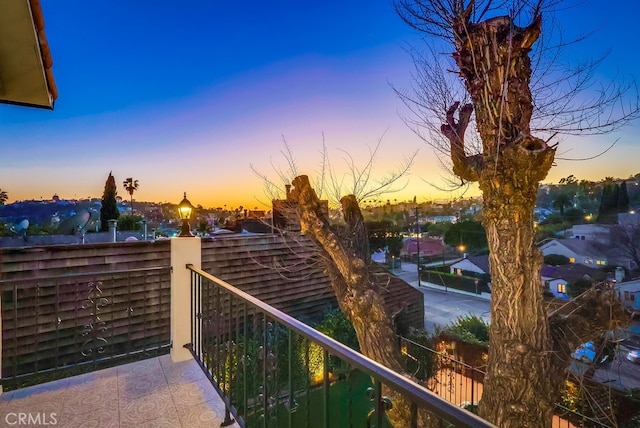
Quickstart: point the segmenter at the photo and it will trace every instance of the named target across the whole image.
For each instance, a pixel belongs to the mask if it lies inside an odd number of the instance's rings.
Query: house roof
[[[602,273],[597,269],[593,268],[577,263],[571,263],[571,264],[555,266],[547,265],[543,265],[541,272],[541,277],[548,279],[561,279],[571,283],[586,277],[595,278]]]
[[[44,19],[39,0],[0,0],[0,65],[0,102],[53,109],[54,102],[57,97],[57,91],[51,68],[53,63],[45,31]]]
[[[454,269],[457,264],[462,262],[466,260],[476,266],[481,270],[486,273],[490,273],[489,256],[487,255],[480,255],[478,256],[469,256],[451,265]]]
[[[441,254],[448,248],[440,239],[424,236],[420,238],[419,246],[420,244],[420,255],[430,255]],[[411,238],[404,240],[403,245],[401,252],[403,254],[417,254],[418,250],[418,243],[416,238]]]
[[[562,245],[573,252],[579,255],[585,255],[594,257],[597,255],[605,255],[603,251],[596,246],[592,241],[576,239],[554,239],[543,245],[543,248],[553,242]]]

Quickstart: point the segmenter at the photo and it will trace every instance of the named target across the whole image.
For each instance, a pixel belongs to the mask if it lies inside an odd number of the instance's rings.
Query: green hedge
[[[479,294],[483,292],[490,293],[490,290],[486,279],[468,276],[463,276],[432,270],[426,270],[421,272],[421,280],[438,285],[442,285],[444,287],[457,289],[468,292]],[[478,283],[476,287],[476,279]]]

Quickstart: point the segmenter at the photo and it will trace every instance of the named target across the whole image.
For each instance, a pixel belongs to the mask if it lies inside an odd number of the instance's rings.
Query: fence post
[[[171,341],[171,359],[175,362],[190,360],[192,356],[189,350],[185,349],[184,345],[191,342],[191,302],[190,298],[191,290],[191,274],[185,265],[190,264],[197,268],[201,268],[201,241],[199,237],[173,237],[171,241]]]

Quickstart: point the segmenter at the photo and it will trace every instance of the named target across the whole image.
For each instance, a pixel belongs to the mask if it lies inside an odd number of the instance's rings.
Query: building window
[[[559,293],[566,294],[566,284],[562,283],[558,283],[557,286],[557,292]]]
[[[584,264],[593,264],[593,259],[589,258],[585,258]]]
[[[606,261],[604,260],[597,260],[596,263],[597,265],[601,265],[602,266],[606,265]]]
[[[575,263],[575,258],[573,257],[569,257],[569,262],[571,263]]]

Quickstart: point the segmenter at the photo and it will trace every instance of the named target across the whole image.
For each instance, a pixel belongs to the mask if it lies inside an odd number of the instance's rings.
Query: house
[[[596,268],[586,266],[578,263],[555,266],[547,265],[543,265],[541,272],[541,278],[544,285],[557,299],[569,300],[568,289],[569,285],[581,279],[592,281],[597,280],[603,273]]]
[[[447,250],[447,246],[441,239],[423,236],[418,239],[414,238],[408,238],[403,241],[403,246],[400,252],[400,256],[416,256],[419,250],[421,257],[441,255]]]
[[[453,274],[462,275],[463,271],[474,272],[480,274],[484,274],[489,275],[490,273],[489,259],[488,255],[482,255],[478,256],[465,257],[461,260],[455,263],[450,266],[450,272]]]
[[[620,282],[616,283],[614,287],[615,290],[619,299],[625,307],[633,311],[640,311],[640,280],[631,280],[633,281]]]
[[[578,224],[572,226],[570,234],[571,239],[585,240],[587,241],[596,242],[607,245],[610,243],[610,233],[611,225],[587,224]]]
[[[568,258],[571,263],[576,263],[591,267],[599,267],[609,264],[609,258],[607,252],[601,245],[597,245],[594,241],[579,239],[552,239],[542,244],[539,248],[544,256],[552,254],[562,255]]]

